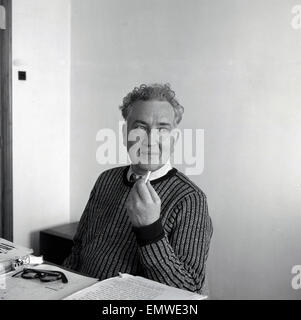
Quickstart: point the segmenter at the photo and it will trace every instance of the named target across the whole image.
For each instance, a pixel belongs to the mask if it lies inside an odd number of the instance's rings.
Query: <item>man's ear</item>
[[[127,146],[127,124],[126,120],[123,124],[122,129],[123,140],[123,144],[126,148]]]

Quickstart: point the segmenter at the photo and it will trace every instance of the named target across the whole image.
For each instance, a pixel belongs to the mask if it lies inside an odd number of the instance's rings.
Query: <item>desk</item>
[[[44,260],[61,266],[65,258],[70,254],[73,243],[73,238],[76,232],[78,226],[78,222],[74,222],[76,223],[71,223],[58,226],[44,230],[40,231],[40,252],[43,256]]]
[[[64,284],[61,280],[50,282],[43,282],[38,279],[24,279],[19,275],[12,277],[13,272],[4,275],[4,287],[0,292],[0,300],[59,300],[67,298],[69,300],[156,300],[202,300],[208,297],[200,295],[187,291],[172,287],[141,277],[124,274],[101,281],[95,278],[88,277],[75,272],[69,271],[53,265],[43,264],[33,268],[48,270],[54,270],[64,272],[69,282]]]

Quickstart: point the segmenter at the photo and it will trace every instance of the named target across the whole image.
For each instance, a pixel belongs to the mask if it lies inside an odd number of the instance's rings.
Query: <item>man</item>
[[[135,89],[124,98],[121,110],[126,123],[124,130],[127,148],[132,162],[132,166],[120,167],[103,172],[96,182],[82,216],[74,240],[74,246],[71,254],[64,262],[65,266],[88,275],[102,279],[117,276],[119,272],[142,276],[168,285],[201,293],[205,282],[205,268],[212,231],[212,225],[208,212],[205,194],[183,174],[171,166],[169,158],[172,153],[176,137],[174,130],[182,118],[183,108],[177,101],[174,93],[168,85],[155,84],[150,86],[142,85]],[[149,181],[145,182],[148,171],[150,172]]]

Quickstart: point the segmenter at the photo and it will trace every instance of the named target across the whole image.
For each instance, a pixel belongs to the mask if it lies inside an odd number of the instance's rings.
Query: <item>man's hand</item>
[[[134,227],[141,227],[149,225],[153,223],[158,220],[160,216],[161,206],[161,201],[158,195],[154,189],[151,185],[149,181],[145,184],[144,179],[139,179],[135,184],[132,189],[128,197],[127,204],[126,202],[127,213]]]

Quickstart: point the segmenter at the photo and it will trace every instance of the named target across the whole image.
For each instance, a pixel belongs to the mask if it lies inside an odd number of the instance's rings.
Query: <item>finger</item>
[[[135,186],[140,198],[145,202],[152,202],[152,197],[147,186],[146,185],[143,179],[139,179],[136,183]]]
[[[136,182],[135,184],[132,188],[131,192],[130,193],[131,201],[133,204],[137,202],[138,201],[142,201],[142,200],[138,192],[136,184],[137,184]]]
[[[159,196],[155,190],[152,186],[149,180],[146,185],[152,198],[154,202],[159,203],[161,200]]]

